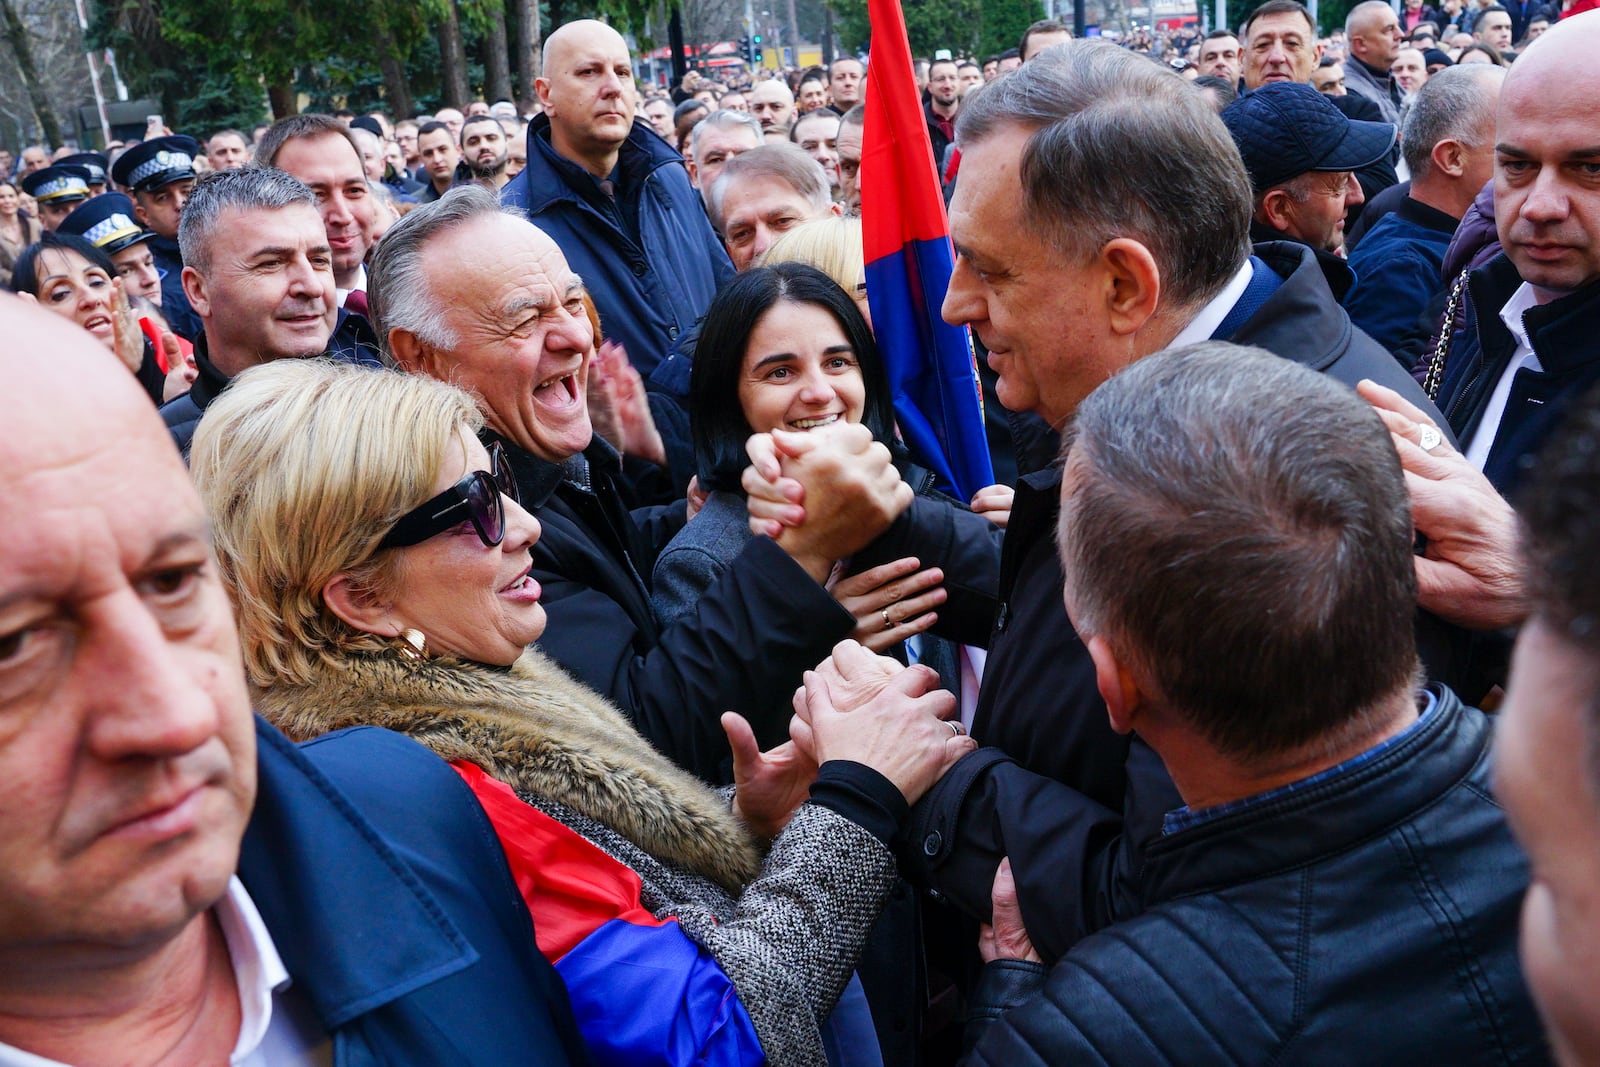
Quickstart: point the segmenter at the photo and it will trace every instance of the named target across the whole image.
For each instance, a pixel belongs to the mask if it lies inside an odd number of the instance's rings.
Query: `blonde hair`
[[[432,497],[451,440],[480,429],[484,421],[472,398],[457,388],[428,378],[313,359],[277,360],[245,371],[207,408],[191,447],[191,471],[212,522],[221,576],[236,611],[247,672],[256,686],[309,684],[319,664],[335,662],[342,652],[386,648],[387,639],[356,630],[337,616],[323,600],[322,587],[341,572],[349,573],[356,596],[388,597],[398,579],[395,552],[378,550],[379,541],[406,512]]]
[[[859,298],[864,280],[864,257],[861,222],[858,218],[830,217],[805,222],[785,232],[765,251],[757,262],[761,266],[774,266],[781,263],[792,262],[808,265],[820,270],[854,298]]]

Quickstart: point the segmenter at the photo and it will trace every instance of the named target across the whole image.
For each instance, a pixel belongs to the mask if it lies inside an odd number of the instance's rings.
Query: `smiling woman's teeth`
[[[791,421],[791,427],[800,430],[807,430],[836,422],[839,416],[835,414],[817,418]]]

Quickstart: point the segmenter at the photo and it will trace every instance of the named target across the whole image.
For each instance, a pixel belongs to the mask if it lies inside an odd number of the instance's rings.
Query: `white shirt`
[[[357,290],[365,291],[367,287],[367,273],[363,262],[358,268],[358,273],[353,286],[348,289],[342,288],[336,289],[338,307],[342,309],[350,292]]]
[[[1241,268],[1220,292],[1168,343],[1167,348],[1207,341],[1227,317],[1248,287],[1253,276],[1253,267],[1248,257]]]
[[[260,914],[238,877],[231,878],[225,896],[213,907],[226,943],[240,1000],[241,1018],[238,1038],[229,1059],[230,1067],[288,1067],[292,1065],[332,1065],[332,1043],[300,993],[291,991],[292,983]],[[0,1067],[70,1067],[70,1066],[0,1043]]]
[[[1512,295],[1498,315],[1517,342],[1516,349],[1490,397],[1488,404],[1466,447],[1465,458],[1481,471],[1491,451],[1507,406],[1515,377],[1524,368],[1542,373],[1542,367],[1533,349],[1523,319],[1525,312],[1538,304],[1537,294],[1531,285],[1524,282]]]

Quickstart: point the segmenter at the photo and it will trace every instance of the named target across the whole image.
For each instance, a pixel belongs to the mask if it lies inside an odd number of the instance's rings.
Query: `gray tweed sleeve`
[[[734,984],[771,1062],[786,1067],[823,1067],[827,1063],[819,1029],[847,985],[868,934],[897,878],[893,855],[876,837],[850,820],[822,806],[806,802],[774,840],[760,876],[738,898],[733,914],[719,923],[709,909],[694,905],[675,910],[681,928],[710,951]]]

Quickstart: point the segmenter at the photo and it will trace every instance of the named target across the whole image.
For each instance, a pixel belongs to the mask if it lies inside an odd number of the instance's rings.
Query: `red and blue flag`
[[[867,81],[860,187],[867,288],[875,336],[889,373],[899,431],[915,459],[934,472],[942,488],[964,500],[994,481],[984,429],[981,395],[968,329],[947,324],[939,314],[954,265],[945,209],[921,101],[917,92],[904,18],[898,0],[869,0],[872,42]]]

